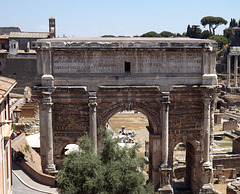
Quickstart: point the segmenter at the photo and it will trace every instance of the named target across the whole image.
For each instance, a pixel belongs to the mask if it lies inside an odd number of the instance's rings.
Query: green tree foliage
[[[227,44],[228,44],[228,39],[225,37],[221,35],[214,35],[212,36],[208,39],[212,39],[215,40],[218,44],[219,49],[222,49],[223,46]]]
[[[143,174],[140,169],[143,167],[145,162],[143,158],[138,158],[136,152],[138,148],[137,145],[130,148],[125,147],[123,148],[118,145],[118,139],[113,139],[111,134],[104,132],[104,136],[101,147],[97,155],[93,153],[93,151],[90,138],[87,136],[81,137],[77,144],[82,148],[80,150],[70,153],[63,161],[63,169],[59,171],[57,176],[58,180],[58,188],[60,192],[65,194],[82,193],[89,194],[102,193],[106,194],[109,193],[113,194],[132,193],[153,193],[153,186],[150,185],[144,186],[145,179]]]
[[[163,31],[158,35],[161,37],[174,37],[177,35],[173,33],[168,31]]]
[[[229,26],[230,28],[238,26],[238,23],[237,23],[235,18],[231,18],[231,20],[229,24]]]
[[[117,36],[111,35],[102,35],[104,36],[100,36],[104,38],[105,37],[106,38],[107,37],[108,38],[115,37]]]
[[[223,32],[223,36],[227,38],[229,41],[230,39],[234,32],[233,33],[233,28],[231,27],[227,28],[225,28]]]
[[[226,26],[227,22],[227,21],[221,17],[207,16],[205,18],[204,16],[201,20],[201,24],[205,27],[207,25],[209,25],[209,30],[211,34],[215,35],[215,29],[220,25],[225,24]]]
[[[204,30],[201,34],[200,37],[203,39],[208,39],[211,35],[209,31],[208,30]]]
[[[192,27],[189,25],[188,24],[187,31],[187,37],[194,38],[201,38],[201,32],[202,32],[199,26],[200,25],[192,25]]]
[[[150,31],[150,32],[145,33],[142,35],[140,36],[143,37],[159,37],[159,34],[154,31]]]

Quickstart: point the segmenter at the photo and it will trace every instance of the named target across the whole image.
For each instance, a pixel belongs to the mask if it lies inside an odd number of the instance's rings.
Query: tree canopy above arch
[[[201,20],[201,24],[205,27],[207,25],[209,25],[209,29],[210,33],[213,33],[211,34],[215,35],[215,30],[218,26],[223,24],[226,25],[227,23],[227,22],[224,18],[220,17],[208,16],[204,17]]]

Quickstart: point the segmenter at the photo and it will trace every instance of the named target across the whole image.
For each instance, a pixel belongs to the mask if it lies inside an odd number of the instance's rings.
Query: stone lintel
[[[182,49],[199,49],[203,50],[203,49],[211,51],[217,51],[217,43],[212,40],[201,39],[181,38],[144,38],[139,38],[62,38],[46,39],[42,39],[37,41],[32,44],[33,48],[37,50],[43,50],[52,48],[55,49],[62,49],[66,50],[71,49],[84,49],[88,48],[107,49],[137,49],[135,48],[144,49],[165,49],[169,48]]]
[[[154,89],[160,91],[160,87],[158,86],[99,86],[100,89],[138,89],[136,90],[143,89],[152,89],[150,90]]]
[[[87,91],[87,86],[57,86],[56,89],[80,89],[84,91]]]

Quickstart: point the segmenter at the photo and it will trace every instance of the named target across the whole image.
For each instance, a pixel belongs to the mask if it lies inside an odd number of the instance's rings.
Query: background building
[[[55,26],[55,18],[49,18],[49,32],[27,32],[21,31],[19,27],[0,27],[0,75],[15,79],[18,81],[18,85],[14,91],[16,92],[23,93],[24,88],[27,86],[32,86],[34,80],[37,73],[37,61],[36,52],[31,48],[32,42],[33,42],[39,39],[54,38],[56,33]]]

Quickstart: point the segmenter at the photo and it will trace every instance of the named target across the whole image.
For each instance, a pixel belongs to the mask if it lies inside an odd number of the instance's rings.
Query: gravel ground
[[[137,142],[141,144],[140,152],[143,153],[145,152],[145,141],[148,141],[149,139],[149,133],[147,129],[146,130],[146,126],[148,126],[148,120],[145,115],[141,113],[127,112],[122,112],[114,115],[109,121],[109,123],[116,133],[118,133],[121,129],[122,126],[125,126],[125,129],[130,131],[134,130],[137,135],[134,138],[135,142]]]

